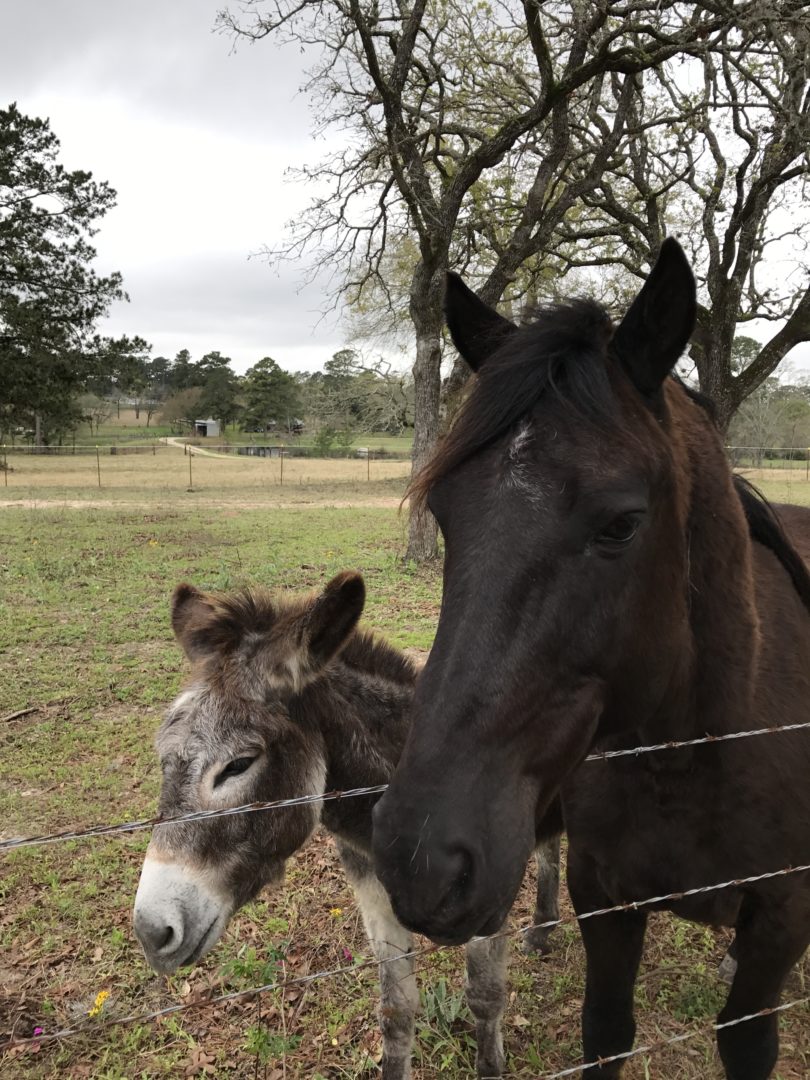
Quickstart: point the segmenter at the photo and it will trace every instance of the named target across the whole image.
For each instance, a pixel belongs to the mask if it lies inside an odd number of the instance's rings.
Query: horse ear
[[[449,272],[447,276],[444,307],[447,325],[456,349],[471,368],[475,372],[503,342],[517,330],[516,326],[482,301],[465,285],[459,275]]]
[[[311,663],[323,665],[328,662],[340,649],[356,626],[362,613],[365,601],[365,588],[362,576],[356,573],[344,572],[330,580],[321,595],[317,597],[307,613],[304,630],[304,639],[309,651]]]
[[[190,660],[195,660],[213,650],[213,643],[208,640],[206,629],[210,624],[213,609],[208,597],[192,585],[183,582],[175,588],[171,602],[171,616],[172,628],[179,643]]]
[[[677,241],[668,237],[663,243],[657,259],[644,285],[615,332],[611,344],[611,352],[616,356],[639,391],[648,398],[655,394],[682,354],[694,328],[696,316],[696,289],[695,280],[686,256]]]

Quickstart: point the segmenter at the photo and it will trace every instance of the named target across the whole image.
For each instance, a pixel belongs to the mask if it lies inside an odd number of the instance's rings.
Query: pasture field
[[[212,489],[155,491],[134,478],[84,499],[63,475],[57,489],[43,473],[0,511],[0,741],[0,839],[152,815],[160,778],[151,742],[163,708],[178,689],[185,666],[168,627],[168,598],[178,580],[221,589],[251,582],[295,590],[316,587],[342,568],[362,569],[369,593],[365,624],[385,632],[397,645],[429,649],[438,613],[440,570],[406,568],[400,561],[406,519],[396,514],[403,478],[379,481],[363,506],[357,481],[325,481],[298,504],[278,485],[237,490],[233,474],[215,473],[225,463],[194,461],[212,467]],[[148,970],[130,928],[130,910],[148,834],[140,833],[18,849],[0,857],[0,1039],[80,1026],[80,1033],[59,1042],[16,1048],[0,1062],[0,1075],[28,1080],[58,1078],[214,1077],[334,1080],[375,1075],[380,1048],[376,1016],[376,973],[370,968],[216,1007],[193,1009],[156,1022],[104,1027],[106,1020],[363,961],[369,957],[358,915],[328,839],[319,835],[291,865],[283,892],[264,895],[237,916],[221,944],[194,970],[163,978]],[[628,1079],[699,1080],[720,1076],[709,1026],[726,992],[715,973],[730,936],[653,914],[637,990],[638,1044],[694,1030],[693,1040],[628,1063]],[[584,968],[578,933],[570,922],[555,931],[553,956],[542,960],[513,950],[505,1031],[511,1077],[530,1078],[577,1063]],[[460,1080],[473,1074],[472,1026],[461,999],[462,962],[459,950],[440,950],[418,959],[424,1006],[417,1030],[415,1077]],[[810,1076],[810,1008],[801,1006],[783,1015],[779,1080]],[[529,873],[512,925],[530,921],[533,878]],[[791,977],[784,999],[804,997],[807,962]],[[572,912],[563,895],[563,917]]]
[[[286,504],[327,503],[333,505],[354,505],[384,501],[389,507],[399,504],[410,469],[410,462],[389,460],[285,458],[282,465],[280,458],[257,458],[194,452],[191,458],[191,483],[189,479],[189,458],[179,446],[160,446],[155,453],[110,455],[54,456],[9,455],[10,473],[0,479],[0,502],[31,503],[41,501],[86,507],[111,505],[177,509],[198,506],[252,508],[281,502]]]
[[[115,413],[97,429],[86,424],[76,428],[75,443],[91,445],[130,442],[150,442],[154,439],[174,435],[171,425],[161,423],[160,412],[156,412],[148,426],[146,422],[146,412],[142,410],[139,420],[135,416],[135,410],[131,408],[121,408],[119,417]],[[290,436],[282,431],[265,435],[241,431],[238,427],[228,426],[214,442],[273,444],[282,443],[292,446],[309,447],[313,446],[314,434],[310,424],[301,436]],[[400,436],[370,432],[357,432],[351,444],[352,447],[367,447],[375,450],[379,448],[406,455],[410,453],[413,440],[412,432]]]

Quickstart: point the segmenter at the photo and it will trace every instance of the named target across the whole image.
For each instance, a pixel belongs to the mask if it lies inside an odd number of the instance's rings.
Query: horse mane
[[[430,490],[441,477],[510,429],[548,388],[556,392],[581,413],[596,421],[614,414],[615,405],[605,358],[612,325],[606,311],[596,302],[585,299],[537,308],[531,322],[518,327],[478,371],[474,387],[434,456],[411,481],[406,494],[417,506],[424,505]]]
[[[742,475],[732,473],[733,484],[746,518],[750,538],[770,549],[782,564],[790,577],[793,585],[806,609],[810,612],[810,572],[805,562],[786,534],[777,512],[762,492]],[[717,412],[714,400],[680,379],[676,379],[690,399],[706,412],[717,428]]]
[[[785,533],[777,512],[762,493],[751,483],[741,475],[733,474],[733,483],[746,517],[749,533],[752,539],[770,549],[783,565],[806,609],[810,612],[810,573],[805,563]]]

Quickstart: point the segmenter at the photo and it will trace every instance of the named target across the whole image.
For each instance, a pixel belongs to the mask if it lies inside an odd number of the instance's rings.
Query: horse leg
[[[533,927],[523,934],[522,948],[525,953],[536,953],[543,955],[551,951],[548,941],[554,927],[537,925],[558,920],[559,914],[560,835],[539,842],[535,850],[535,858],[537,870],[537,881],[536,904],[533,919]]]
[[[477,1055],[476,1060],[477,1073],[479,1077],[501,1077],[505,1063],[501,1023],[506,1004],[507,993],[506,978],[507,974],[508,940],[503,934],[490,937],[473,939],[466,946],[467,980],[465,986],[467,1000],[476,1022]]]
[[[736,932],[737,968],[726,1003],[719,1016],[719,1024],[777,1006],[786,977],[806,949],[810,932],[806,918],[791,919],[783,906],[764,903],[758,904],[744,902]],[[717,1042],[728,1080],[764,1080],[771,1075],[778,1056],[778,1014],[772,1014],[717,1031]]]
[[[579,924],[586,953],[586,988],[582,1016],[583,1053],[586,1063],[630,1051],[636,1034],[633,1007],[634,986],[643,948],[647,917],[646,911],[628,911],[582,919]],[[612,905],[612,900],[602,889],[588,860],[575,858],[569,848],[568,867],[568,885],[574,907],[578,915]],[[615,1080],[620,1076],[623,1060],[584,1070],[583,1077],[604,1080]]]
[[[411,1059],[416,1015],[419,1005],[419,995],[414,973],[414,958],[400,955],[411,951],[412,939],[410,934],[396,919],[386,892],[373,872],[370,861],[352,849],[340,845],[340,855],[359,906],[368,939],[376,959],[380,962],[379,969],[381,995],[379,1014],[383,1045],[383,1052],[381,1068],[383,1080],[411,1080]]]

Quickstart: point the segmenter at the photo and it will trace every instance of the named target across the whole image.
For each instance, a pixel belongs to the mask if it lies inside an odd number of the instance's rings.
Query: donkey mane
[[[387,643],[384,639],[369,631],[363,630],[354,630],[338,654],[339,659],[348,666],[357,670],[374,673],[396,683],[409,685],[413,683],[417,675],[417,665],[408,657]]]
[[[605,310],[593,300],[579,299],[568,303],[539,307],[529,323],[516,328],[478,372],[474,387],[435,455],[413,480],[406,495],[422,506],[432,486],[455,467],[511,428],[532,406],[547,388],[551,388],[579,412],[597,421],[615,416],[615,402],[604,357],[613,326]]]
[[[190,629],[190,639],[193,644],[228,654],[237,649],[247,636],[261,637],[269,632],[288,616],[303,613],[310,599],[299,595],[289,597],[259,588],[245,588],[234,592],[209,594],[207,598],[207,610]],[[393,682],[405,685],[413,684],[417,669],[414,663],[380,637],[369,631],[354,629],[337,655],[343,663],[356,670],[381,676]]]

